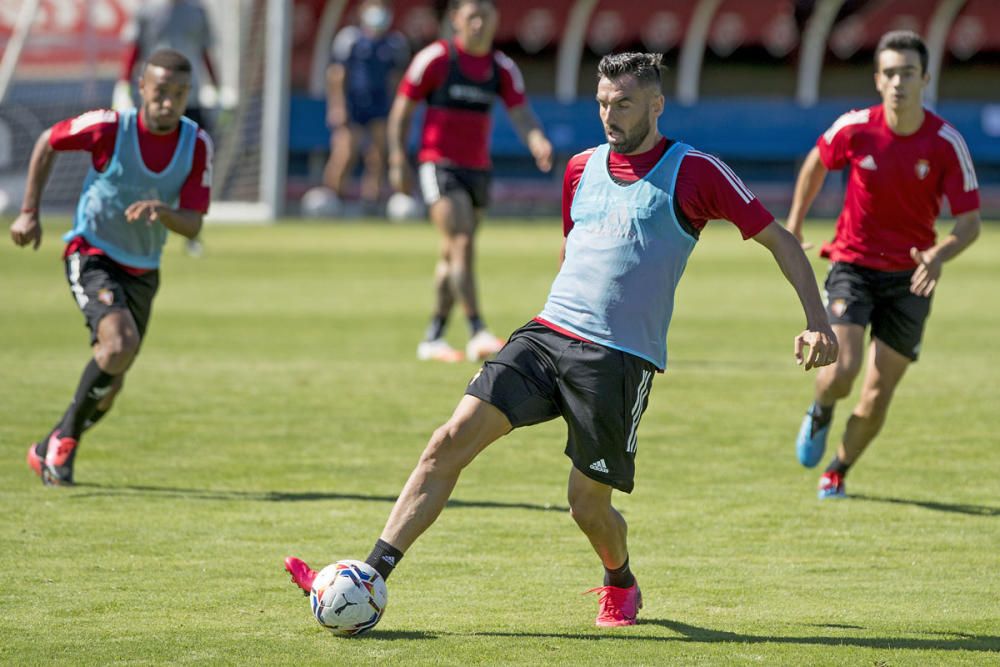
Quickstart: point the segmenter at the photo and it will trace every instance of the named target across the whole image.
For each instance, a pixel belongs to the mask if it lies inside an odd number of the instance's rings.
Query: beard
[[[651,129],[651,125],[648,119],[644,119],[641,123],[637,124],[630,132],[624,132],[620,127],[612,127],[612,129],[621,132],[623,136],[617,141],[607,137],[609,145],[614,152],[621,154],[628,154],[632,153],[639,147],[649,134]]]

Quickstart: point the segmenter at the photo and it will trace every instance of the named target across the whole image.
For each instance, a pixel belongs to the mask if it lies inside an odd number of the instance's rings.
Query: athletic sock
[[[383,540],[379,539],[365,562],[381,574],[384,579],[388,578],[403,557],[403,553]]]
[[[468,316],[468,324],[470,332],[470,336],[474,336],[479,332],[485,329],[486,325],[482,318],[481,318],[478,313]]]
[[[93,358],[85,368],[80,380],[73,400],[65,414],[59,428],[61,437],[79,438],[84,429],[84,424],[94,413],[100,400],[104,398],[110,390],[115,376],[101,370]]]
[[[42,439],[38,441],[38,446],[36,452],[40,458],[46,457],[48,443],[51,438],[59,429],[62,423],[62,419],[58,422]],[[81,433],[85,432],[91,428],[106,415],[108,411],[96,409],[88,419],[84,422]]]
[[[425,340],[430,341],[436,340],[443,337],[447,323],[447,316],[434,315],[425,333]]]
[[[831,460],[825,472],[831,472],[839,474],[841,477],[845,477],[852,464],[841,461],[838,456],[835,455]]]
[[[635,578],[630,570],[628,556],[623,565],[616,569],[611,569],[605,568],[604,583],[605,586],[611,586],[619,588],[630,588],[635,582]]]
[[[96,408],[89,418],[86,419],[83,425],[83,430],[84,432],[90,429],[98,422],[106,415],[108,411],[97,409]]]
[[[825,406],[820,405],[818,402],[814,402],[810,410],[812,417],[812,430],[813,432],[824,427],[829,424],[833,417],[835,405]]]

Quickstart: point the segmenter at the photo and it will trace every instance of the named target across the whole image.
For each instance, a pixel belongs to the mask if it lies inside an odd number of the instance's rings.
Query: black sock
[[[605,586],[613,586],[619,588],[629,588],[635,583],[635,579],[630,570],[628,556],[623,565],[616,569],[611,569],[605,568],[604,583]]]
[[[835,405],[825,406],[820,405],[818,402],[814,402],[810,410],[812,418],[812,430],[815,431],[824,427],[829,424],[833,417]]]
[[[88,419],[84,422],[83,427],[84,432],[88,430],[93,427],[96,423],[100,421],[103,416],[107,414],[108,411],[104,410],[96,409],[95,410]]]
[[[436,340],[443,337],[447,323],[447,316],[434,315],[425,333],[425,340],[429,341]]]
[[[93,358],[85,368],[80,380],[73,400],[64,416],[59,428],[61,437],[79,438],[84,429],[84,424],[93,414],[98,404],[108,393],[114,380],[114,376],[101,370]]]
[[[474,336],[480,331],[486,328],[486,324],[477,312],[476,314],[468,316],[468,324],[470,332],[470,336]]]
[[[833,472],[838,474],[842,477],[845,477],[852,464],[841,461],[838,456],[835,455],[826,469],[826,472]]]
[[[403,553],[383,540],[379,539],[365,562],[381,574],[384,579],[387,579],[402,558]]]
[[[40,458],[44,458],[47,452],[48,443],[52,436],[59,430],[63,420],[61,419],[41,440],[37,441],[38,445],[36,452]],[[106,415],[108,411],[96,409],[88,419],[83,424],[81,435],[92,427]]]

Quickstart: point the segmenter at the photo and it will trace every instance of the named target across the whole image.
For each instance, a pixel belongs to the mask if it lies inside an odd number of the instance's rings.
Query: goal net
[[[92,109],[111,107],[114,84],[122,75],[127,46],[123,39],[124,29],[143,0],[0,0],[0,156],[0,209],[17,210],[24,190],[24,180],[33,145],[40,133],[54,123]],[[211,53],[219,85],[214,101],[202,90],[202,111],[215,146],[212,204],[208,222],[230,221],[257,222],[273,220],[282,210],[278,192],[284,189],[284,137],[287,133],[287,75],[287,42],[288,0],[203,0],[213,25],[215,40]],[[86,153],[65,153],[58,159],[43,196],[45,210],[69,212],[74,207],[90,160]]]

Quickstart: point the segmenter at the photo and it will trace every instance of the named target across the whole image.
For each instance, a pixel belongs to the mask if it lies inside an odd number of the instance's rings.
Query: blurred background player
[[[96,110],[57,123],[39,136],[30,161],[22,210],[10,229],[15,245],[39,247],[43,236],[39,209],[43,191],[58,152],[74,150],[90,151],[92,166],[85,180],[63,256],[71,292],[90,329],[93,359],[86,365],[69,408],[46,436],[29,447],[27,462],[45,484],[72,484],[74,459],[83,433],[107,414],[143,339],[159,283],[160,254],[169,230],[193,239],[198,233],[210,202],[212,144],[207,134],[183,114],[191,86],[191,64],[181,53],[171,50],[159,50],[150,57],[139,80],[140,108],[122,111]]]
[[[448,318],[456,301],[461,302],[469,325],[470,338],[464,355],[473,360],[483,359],[499,351],[504,343],[487,329],[479,305],[475,273],[475,235],[488,203],[491,174],[490,150],[491,108],[497,96],[504,102],[513,125],[541,171],[552,169],[552,147],[526,100],[523,78],[514,61],[492,47],[498,16],[493,0],[453,0],[449,8],[454,37],[434,42],[415,55],[400,85],[389,116],[388,132],[390,181],[394,191],[408,193],[410,189],[406,158],[406,144],[413,113],[422,100],[427,103],[418,156],[420,187],[433,223],[441,233],[441,255],[435,270],[435,308],[423,341],[418,345],[417,355],[420,360],[459,361],[464,357],[444,340]]]
[[[330,65],[327,70],[327,122],[331,132],[330,155],[324,171],[324,183],[342,201],[347,193],[347,183],[364,144],[364,169],[359,192],[367,213],[375,212],[383,192],[386,175],[386,122],[394,91],[409,59],[409,47],[406,39],[401,33],[389,30],[393,16],[388,0],[365,0],[358,8],[359,25],[344,27],[337,35],[332,45]]]
[[[185,115],[211,135],[212,128],[200,100],[202,93],[210,100],[218,96],[218,80],[211,52],[215,39],[207,11],[199,0],[150,0],[139,4],[131,20],[125,27],[122,37],[127,44],[120,80],[116,84],[113,97],[113,109],[120,110],[132,108],[134,104],[131,86],[137,73],[135,68],[158,49],[172,49],[184,55],[192,64],[190,97]],[[203,253],[203,244],[199,237],[185,240],[187,254],[197,257]],[[201,69],[211,84],[203,89]]]
[[[541,314],[514,333],[495,361],[487,362],[471,381],[449,421],[434,432],[391,512],[382,533],[366,562],[387,578],[412,544],[438,519],[464,467],[493,442],[516,428],[563,417],[569,430],[565,452],[572,462],[567,492],[572,515],[604,566],[604,585],[591,590],[600,594],[596,625],[606,627],[634,625],[643,600],[630,566],[625,519],[611,504],[613,490],[633,491],[638,424],[648,403],[653,375],[667,366],[666,338],[673,308],[674,293],[702,229],[709,219],[729,219],[746,239],[752,238],[769,250],[800,299],[808,327],[794,338],[795,357],[807,370],[834,362],[838,353],[810,265],[795,238],[781,227],[735,174],[721,160],[660,135],[657,124],[664,109],[659,54],[625,53],[606,56],[599,63],[598,104],[607,143],[572,157],[563,180],[563,261]],[[284,564],[297,586],[309,592],[316,573],[302,560],[288,556]]]
[[[863,362],[865,329],[871,324],[868,364],[859,401],[849,418],[837,452],[819,482],[819,498],[845,497],[845,475],[882,427],[894,392],[910,363],[917,360],[933,294],[945,261],[952,259],[977,238],[980,228],[978,183],[965,140],[949,123],[923,107],[922,92],[929,81],[927,48],[916,32],[894,31],[882,36],[875,52],[875,84],[883,103],[844,114],[821,136],[805,160],[798,177],[787,227],[801,242],[803,221],[830,169],[850,168],[844,203],[833,240],[822,247],[821,255],[833,261],[826,280],[828,313],[842,350],[837,363],[822,369],[816,377],[815,398],[802,423],[797,440],[799,462],[810,468],[823,456],[836,402],[848,396]],[[935,223],[944,195],[956,220],[952,231],[936,243]]]

